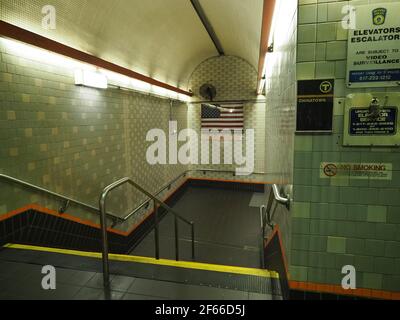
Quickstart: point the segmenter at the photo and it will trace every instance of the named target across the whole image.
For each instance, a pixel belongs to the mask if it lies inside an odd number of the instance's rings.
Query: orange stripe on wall
[[[340,286],[336,285],[332,285],[313,283],[307,282],[289,281],[290,288],[293,290],[297,290],[317,292],[334,294],[341,295],[345,295],[357,297],[361,297],[377,299],[400,300],[400,292],[392,292],[379,290],[367,289],[363,289],[345,290]]]
[[[232,180],[220,179],[214,178],[216,179],[204,178],[190,178],[190,180],[199,181],[207,181],[220,182],[235,183],[248,184],[267,185],[275,184],[279,184],[282,182],[268,182],[254,181]]]
[[[75,216],[66,213],[62,214],[54,210],[49,209],[35,204],[30,204],[20,208],[19,208],[3,215],[0,215],[0,222],[8,219],[12,217],[30,210],[35,210],[42,213],[50,215],[70,221],[89,226],[100,230],[100,225],[93,222],[89,220],[85,220]],[[266,182],[237,181],[235,180],[211,179],[192,178],[188,178],[184,181],[172,192],[163,199],[161,200],[164,202],[168,201],[184,184],[190,180],[205,181],[213,181],[234,183],[255,184],[270,184]],[[111,228],[107,229],[109,232],[123,236],[129,236],[133,232],[149,217],[153,214],[154,210],[155,209],[151,209],[145,214],[143,219],[126,232]]]
[[[271,236],[268,240],[266,244],[265,243],[265,248],[267,248],[267,247],[274,237],[275,236],[277,236],[279,241],[280,247],[281,252],[284,265],[288,279],[289,279],[288,265],[286,257],[285,247],[283,245],[281,233],[279,226],[280,225],[275,225],[273,232]]]
[[[70,221],[88,226],[98,229],[100,229],[100,225],[93,222],[89,220],[85,220],[78,217],[67,214],[66,213],[62,214],[54,210],[49,209],[45,207],[40,206],[36,204],[30,204],[28,205],[10,212],[0,216],[0,222],[3,221],[30,210],[34,210],[43,213]],[[109,232],[123,236],[128,236],[138,228],[154,211],[154,209],[148,211],[145,215],[143,220],[136,224],[127,232],[111,228],[107,229]],[[188,180],[188,179],[181,183],[178,187],[165,198],[161,201],[165,202],[175,194]]]
[[[3,215],[0,215],[0,222],[8,219],[12,217],[27,211],[31,209],[32,209],[32,205],[28,205],[23,207],[12,211]]]
[[[45,214],[53,216],[74,222],[85,225],[95,228],[100,229],[100,225],[96,224],[91,221],[82,219],[78,217],[67,214],[62,214],[54,210],[49,209],[45,207],[42,207],[36,204],[30,204],[28,205],[10,212],[0,216],[0,222],[8,219],[23,213],[30,210],[34,210],[39,212]],[[117,234],[124,235],[128,234],[119,230],[111,229],[110,227],[109,231]]]

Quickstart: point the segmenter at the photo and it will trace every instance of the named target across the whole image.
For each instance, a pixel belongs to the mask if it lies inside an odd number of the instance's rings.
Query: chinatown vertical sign
[[[347,66],[347,85],[352,88],[369,87],[385,87],[400,86],[400,3],[378,3],[380,4],[358,6],[355,8],[356,28],[349,30]]]

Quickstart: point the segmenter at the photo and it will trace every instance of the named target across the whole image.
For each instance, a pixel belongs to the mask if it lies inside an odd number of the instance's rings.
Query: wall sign
[[[366,136],[395,135],[397,132],[397,116],[398,111],[397,108],[386,108],[381,110],[379,117],[375,119],[371,119],[369,116],[370,112],[369,108],[350,108],[350,113],[349,134],[352,136]]]
[[[373,5],[367,5],[357,6],[355,14],[356,29],[349,31],[348,47],[347,70],[347,82],[348,86],[353,88],[362,87],[381,87],[400,86],[400,21],[399,17],[400,7],[400,3],[381,3]]]
[[[400,146],[400,93],[380,93],[363,93],[351,94],[347,96],[346,101],[344,121],[344,125],[343,146]],[[377,101],[377,107],[375,111],[371,105],[372,101]]]
[[[392,180],[392,171],[393,165],[390,163],[348,163],[326,162],[322,162],[320,166],[320,178],[325,179],[356,179],[367,180],[365,179],[374,180]]]
[[[306,80],[298,81],[297,121],[297,132],[332,132],[333,120],[334,87],[334,79],[324,79],[322,80]]]

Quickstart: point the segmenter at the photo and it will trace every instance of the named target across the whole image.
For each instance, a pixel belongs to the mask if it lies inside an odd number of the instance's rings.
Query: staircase
[[[24,245],[8,244],[0,249],[0,299],[106,299],[149,300],[162,299],[185,300],[281,300],[282,296],[279,283],[279,277],[276,272],[260,269],[161,259],[157,260],[152,258],[123,255],[110,254],[111,291],[105,292],[103,288],[101,253],[68,250]],[[41,272],[41,268],[46,265],[50,265],[56,268],[57,291],[44,291],[41,286],[41,281],[44,276]]]

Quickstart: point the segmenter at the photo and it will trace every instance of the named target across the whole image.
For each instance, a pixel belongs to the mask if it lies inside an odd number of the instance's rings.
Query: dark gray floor
[[[0,261],[0,300],[241,300],[270,300],[280,298],[269,294],[259,294],[251,292],[184,284],[165,281],[144,279],[117,275],[111,275],[111,291],[105,292],[103,288],[102,274],[94,272],[70,269],[56,268],[56,290],[43,290],[41,284],[43,276],[41,272],[42,265],[14,262]]]
[[[259,240],[259,208],[249,206],[254,194],[248,191],[212,189],[206,188],[190,187],[183,196],[173,208],[188,220],[195,222],[196,256],[196,261],[219,264],[260,268]],[[174,218],[170,213],[160,223],[160,258],[175,259]],[[181,222],[179,223],[181,260],[191,260],[190,227]],[[133,255],[154,257],[155,249],[154,230],[132,251]]]
[[[111,292],[104,292],[101,272],[101,260],[90,258],[25,250],[3,249],[0,253],[0,299],[69,300],[73,299],[84,300],[119,299],[134,300],[246,300],[264,300],[281,299],[279,281],[260,277],[200,270],[183,269],[164,266],[122,262],[110,262],[111,276]],[[258,208],[250,206],[250,202],[254,203],[253,192],[216,189],[190,188],[173,208],[186,218],[195,222],[196,228],[196,261],[258,268],[260,261],[258,245],[259,237],[259,217]],[[174,220],[172,215],[167,215],[160,224],[161,258],[175,259],[174,242]],[[41,271],[42,265],[54,265],[57,271],[57,289],[53,291],[43,290],[41,286],[42,275]],[[181,260],[191,260],[190,228],[179,222],[180,232]],[[152,231],[131,254],[154,257],[154,234]]]

